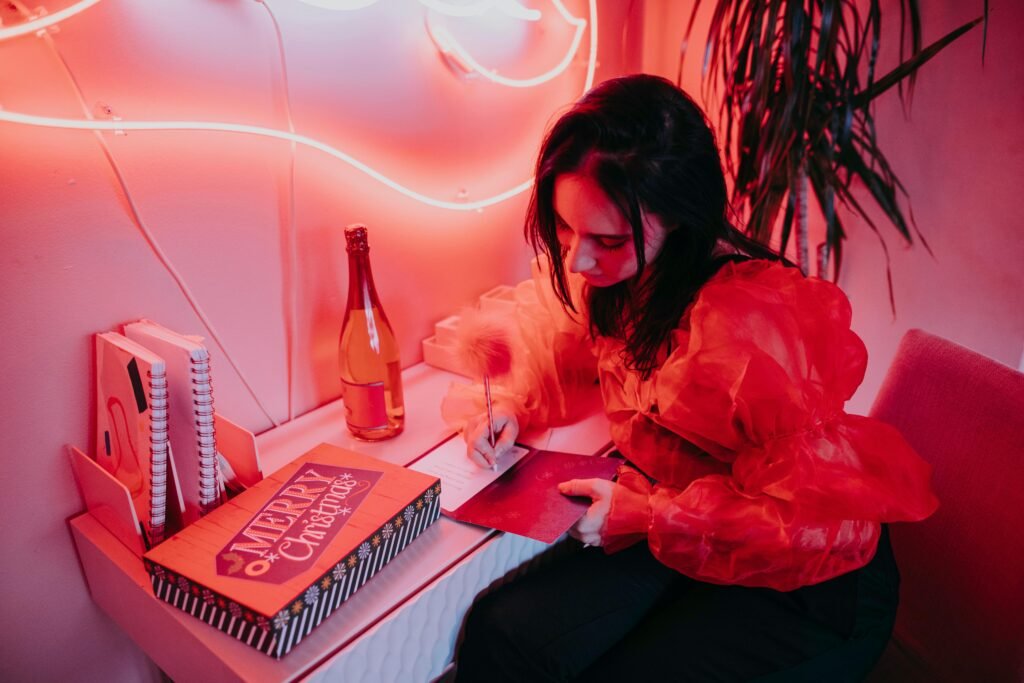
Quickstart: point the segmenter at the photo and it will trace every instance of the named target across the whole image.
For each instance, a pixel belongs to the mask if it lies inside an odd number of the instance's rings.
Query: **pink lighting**
[[[532,186],[532,178],[526,178],[503,190],[490,192],[478,199],[468,200],[469,195],[463,189],[442,199],[433,193],[416,190],[408,181],[401,182],[359,158],[315,137],[296,133],[290,124],[288,130],[224,121],[176,120],[96,120],[88,116],[84,118],[53,117],[22,112],[0,107],[0,121],[18,124],[60,129],[124,132],[129,131],[214,131],[244,134],[282,140],[317,150],[352,167],[398,193],[432,207],[461,212],[478,211],[522,194]],[[590,44],[583,93],[592,86],[596,67],[597,33],[597,17],[596,0],[589,0],[590,21],[572,15],[559,0],[551,0],[563,20],[574,29],[570,47],[556,66],[538,75],[525,78],[511,78],[481,64],[454,36],[448,28],[432,18],[435,11],[454,16],[470,16],[469,12],[482,13],[492,8],[525,21],[534,21],[533,11],[511,0],[490,0],[461,5],[433,0],[419,0],[428,8],[427,27],[436,46],[449,61],[467,73],[478,74],[492,83],[511,87],[525,88],[543,84],[564,73],[578,52],[585,29],[590,24]],[[86,9],[99,0],[86,0],[47,17],[50,24]],[[361,0],[338,2],[331,0],[300,0],[337,9],[356,9],[357,2],[366,7],[374,3]],[[41,27],[33,20],[17,27],[23,34]],[[364,159],[368,149],[360,152]]]
[[[528,8],[513,0],[479,0],[467,3],[454,3],[441,0],[418,0],[427,8],[445,15],[459,17],[478,16],[493,8],[511,17],[528,21],[537,21],[541,15],[538,10]],[[341,10],[348,11],[362,9],[374,4],[379,0],[298,0],[309,5],[330,10]]]
[[[309,5],[325,9],[334,10],[354,10],[361,9],[376,3],[378,0],[298,0]]]
[[[560,0],[551,0],[558,12],[567,23],[573,26],[575,30],[569,49],[556,66],[541,74],[533,77],[516,79],[500,75],[496,70],[487,68],[481,64],[458,42],[446,27],[432,20],[429,13],[426,20],[428,32],[438,49],[448,60],[467,72],[481,75],[488,80],[504,86],[521,88],[537,86],[551,80],[564,72],[578,52],[588,21],[571,15]],[[597,25],[596,0],[590,0],[591,46],[586,83],[584,93],[592,87],[595,64]]]
[[[353,157],[323,142],[307,136],[264,127],[224,122],[174,121],[103,121],[83,119],[71,119],[37,116],[0,109],[0,121],[52,128],[105,131],[216,131],[240,133],[291,141],[323,152],[348,164],[381,183],[406,196],[434,207],[459,211],[474,211],[496,204],[526,191],[532,184],[531,178],[505,191],[480,200],[465,202],[451,202],[430,197],[400,184]]]
[[[76,15],[99,2],[99,0],[83,0],[52,14],[43,14],[18,25],[0,29],[0,41],[36,32],[47,28],[59,22]]]

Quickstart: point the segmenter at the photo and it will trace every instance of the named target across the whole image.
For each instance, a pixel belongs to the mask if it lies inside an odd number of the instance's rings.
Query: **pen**
[[[496,439],[493,416],[491,391],[490,390],[490,383],[488,374],[483,376],[484,381],[485,397],[487,409],[488,421],[488,439],[493,450],[496,444]],[[495,453],[495,459],[491,466],[492,471],[497,471],[497,456]]]

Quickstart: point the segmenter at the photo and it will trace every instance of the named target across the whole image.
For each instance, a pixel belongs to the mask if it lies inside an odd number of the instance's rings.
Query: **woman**
[[[937,506],[928,484],[930,470],[893,429],[873,420],[844,413],[841,408],[864,377],[866,347],[850,329],[850,304],[837,286],[804,276],[729,225],[725,183],[713,134],[699,107],[668,80],[640,74],[601,83],[557,121],[542,145],[525,232],[549,275],[537,279],[537,294],[520,302],[515,373],[500,397],[495,418],[501,437],[492,448],[478,405],[455,393],[446,400],[445,414],[464,429],[470,458],[487,467],[527,423],[553,425],[571,418],[571,408],[597,377],[614,444],[627,460],[614,481],[574,480],[560,484],[563,494],[590,498],[590,509],[571,531],[585,546],[483,597],[470,612],[458,658],[458,680],[860,680],[887,643],[896,609],[898,576],[882,523],[926,518]]]

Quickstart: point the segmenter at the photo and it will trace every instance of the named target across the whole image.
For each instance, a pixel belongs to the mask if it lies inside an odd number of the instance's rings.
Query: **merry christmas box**
[[[437,478],[327,444],[322,444],[221,506],[143,555],[156,596],[261,651],[280,659],[439,516],[440,483]]]

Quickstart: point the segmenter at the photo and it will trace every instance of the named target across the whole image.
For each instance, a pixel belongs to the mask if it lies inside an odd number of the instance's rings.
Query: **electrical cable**
[[[100,121],[95,119],[86,102],[81,88],[68,64],[46,28],[95,4],[99,0],[86,0],[47,17],[34,19],[20,0],[11,0],[14,5],[29,21],[11,29],[0,29],[0,40],[37,31],[60,62],[86,117],[82,120],[37,116],[0,109],[0,121],[57,128],[91,130],[112,170],[129,209],[129,215],[153,252],[218,345],[259,408],[275,427],[280,425],[264,406],[187,284],[144,222],[130,194],[123,174],[103,136],[101,131],[150,130],[194,130],[236,132],[287,140],[290,144],[288,183],[288,221],[284,227],[288,254],[285,263],[283,309],[286,331],[288,421],[294,418],[293,397],[296,312],[298,306],[294,279],[297,272],[297,257],[295,215],[295,178],[296,144],[303,144],[338,158],[380,182],[412,198],[434,207],[456,210],[478,210],[513,197],[529,189],[533,183],[532,177],[497,195],[471,202],[456,202],[434,199],[403,186],[341,151],[307,136],[296,134],[291,111],[287,66],[282,33],[271,7],[263,0],[257,0],[267,11],[275,30],[283,87],[287,132],[263,127],[217,122],[171,121]],[[589,51],[584,93],[592,87],[596,66],[598,30],[596,0],[588,0],[590,31]],[[559,0],[552,0],[563,17],[578,28],[568,55],[558,67],[560,74],[568,65],[568,60],[578,51],[582,27],[588,22],[571,16]],[[469,57],[471,66],[485,75],[487,70],[480,66],[456,43],[463,58]],[[545,80],[551,79],[550,72],[539,77],[517,81],[518,85],[541,78]]]
[[[234,360],[212,323],[183,278],[159,244],[153,234],[145,224],[129,191],[123,174],[100,130],[94,130],[94,135],[113,173],[128,207],[130,217],[161,264],[170,275],[197,316],[207,329],[211,337],[221,349],[225,357],[259,408],[274,426],[280,426],[261,402],[239,366]],[[48,32],[44,30],[40,33],[45,43],[62,66],[62,70],[68,79],[87,119],[94,120],[81,87],[65,58]],[[28,17],[29,12],[20,0],[10,0],[17,10]]]
[[[283,314],[286,331],[286,348],[287,360],[286,367],[287,409],[288,421],[294,420],[293,393],[295,366],[296,311],[298,307],[295,279],[298,272],[296,234],[295,205],[295,185],[296,143],[294,139],[290,141],[290,149],[288,183],[288,222],[284,227],[286,232],[287,256],[285,260],[285,274],[283,285],[285,291],[282,296],[284,309]],[[266,0],[256,0],[263,6],[271,20],[275,32],[284,97],[284,107],[289,132],[294,136],[295,132],[290,101],[290,88],[283,36],[275,14]]]

